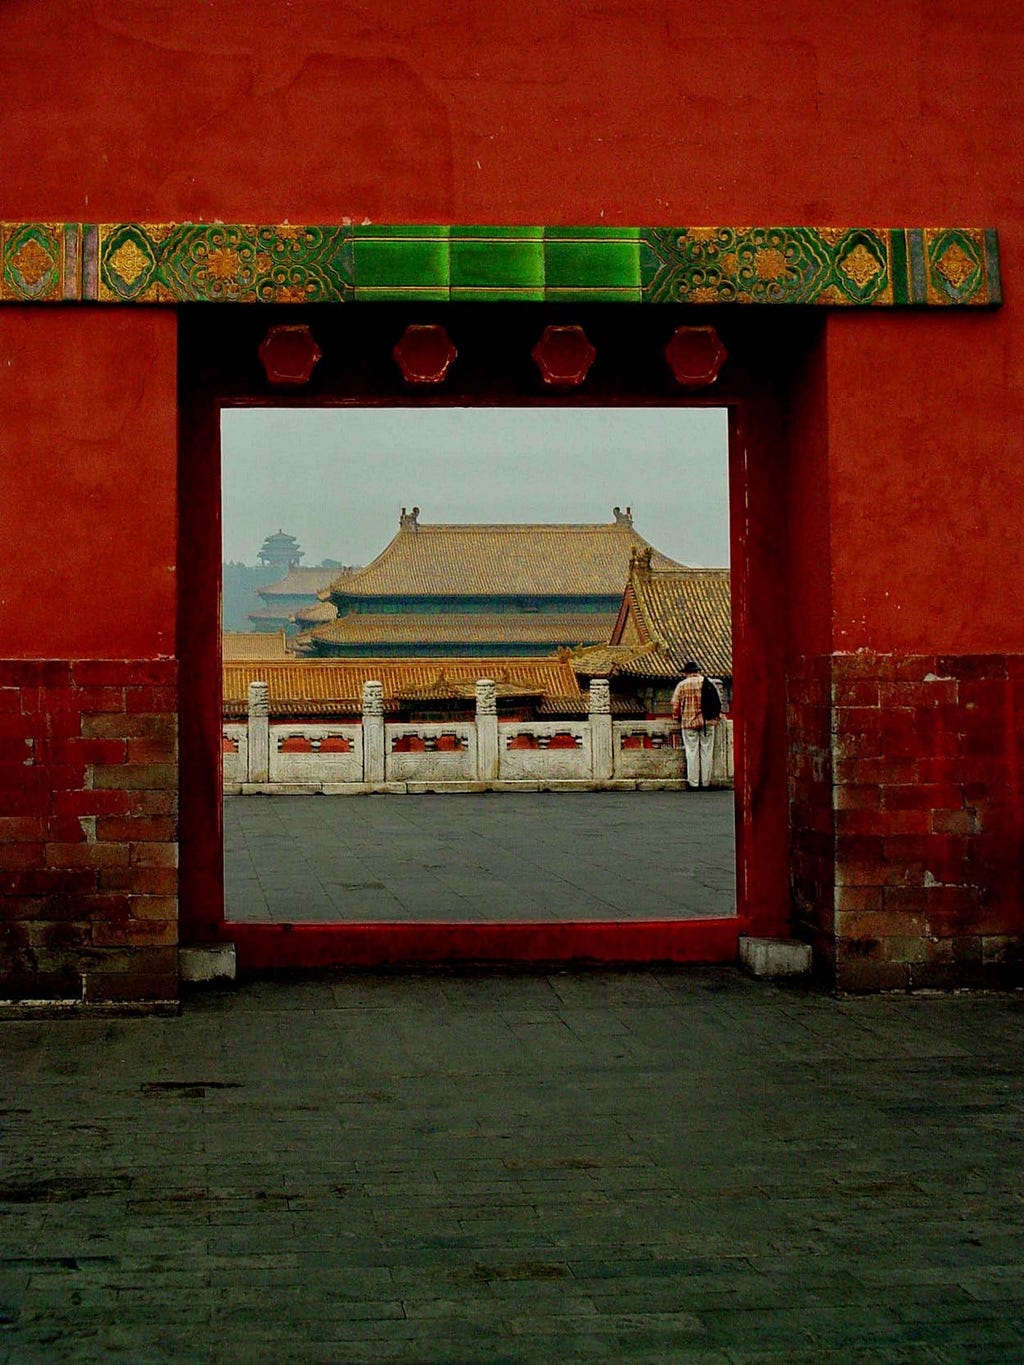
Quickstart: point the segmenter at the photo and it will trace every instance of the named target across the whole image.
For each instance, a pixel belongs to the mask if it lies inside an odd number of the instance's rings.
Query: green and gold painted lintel
[[[650,228],[379,225],[111,224],[0,222],[0,302],[88,302],[164,304],[216,302],[320,303],[358,299],[580,301],[590,300],[693,304],[789,304],[849,307],[936,306],[991,306],[1002,302],[997,233],[991,228],[883,228],[761,227]]]

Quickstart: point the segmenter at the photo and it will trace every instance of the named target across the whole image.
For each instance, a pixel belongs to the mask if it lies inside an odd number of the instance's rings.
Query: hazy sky
[[[612,522],[612,506],[632,506],[635,526],[656,548],[681,562],[706,566],[728,566],[727,417],[724,409],[642,408],[397,408],[349,409],[226,409],[223,418],[223,558],[253,564],[265,536],[280,527],[298,538],[309,566],[327,557],[346,563],[369,563],[397,532],[401,507],[419,506],[421,522]]]

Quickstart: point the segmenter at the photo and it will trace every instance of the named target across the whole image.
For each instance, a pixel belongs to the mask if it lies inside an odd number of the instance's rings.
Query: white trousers
[[[685,752],[687,782],[692,788],[709,786],[711,781],[715,734],[715,727],[710,725],[705,729],[682,729],[683,744]]]

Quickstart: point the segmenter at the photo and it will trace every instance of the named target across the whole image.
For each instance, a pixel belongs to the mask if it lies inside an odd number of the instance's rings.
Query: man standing
[[[716,720],[705,716],[702,707],[702,690],[705,679],[697,662],[687,661],[684,665],[684,677],[675,688],[672,699],[672,715],[679,722],[685,753],[687,782],[691,788],[706,788],[710,786],[712,767]]]

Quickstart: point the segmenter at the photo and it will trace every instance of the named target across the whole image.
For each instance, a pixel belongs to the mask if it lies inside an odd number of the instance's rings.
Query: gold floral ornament
[[[219,248],[209,252],[206,262],[207,273],[217,280],[234,280],[238,277],[240,264],[237,251],[226,248]]]
[[[953,243],[936,264],[937,271],[953,289],[960,290],[977,268],[976,264],[957,243]]]
[[[788,264],[784,253],[776,248],[765,248],[757,252],[755,259],[755,269],[758,279],[765,281],[774,281],[782,278],[787,274]]]
[[[313,290],[313,285],[304,285],[294,284],[274,287],[272,294],[273,301],[285,303],[297,303],[302,302],[311,297]]]
[[[839,263],[841,269],[860,289],[864,289],[881,271],[882,267],[876,258],[863,243],[858,243]]]
[[[128,238],[117,249],[110,258],[109,263],[129,288],[133,287],[138,279],[150,266],[151,262],[132,239]]]
[[[25,243],[11,260],[11,265],[30,288],[34,288],[54,266],[53,257],[33,238]]]

